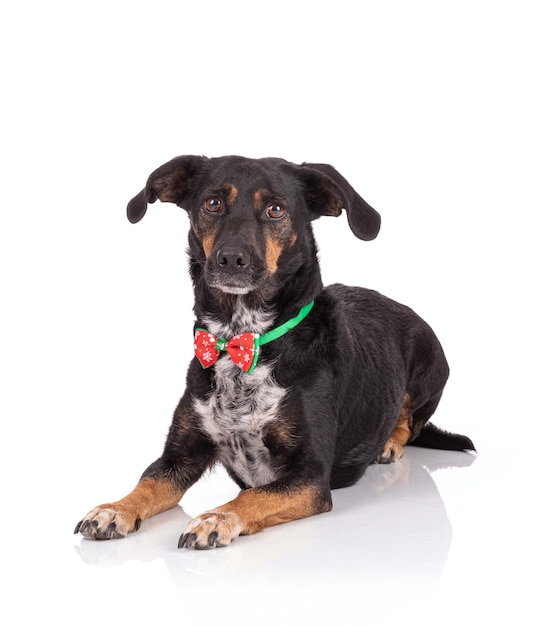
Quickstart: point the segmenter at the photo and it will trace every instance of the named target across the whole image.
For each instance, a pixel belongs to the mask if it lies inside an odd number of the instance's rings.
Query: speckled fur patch
[[[260,363],[251,374],[245,373],[233,363],[228,355],[223,354],[214,366],[215,376],[214,389],[210,396],[204,399],[195,399],[194,410],[200,415],[202,427],[218,448],[217,459],[249,486],[261,486],[272,482],[276,477],[271,464],[269,449],[263,444],[267,426],[276,419],[281,403],[288,391],[275,383],[272,365]],[[270,328],[274,319],[273,313],[249,310],[239,298],[239,304],[230,324],[226,325],[211,319],[203,320],[209,331],[218,336],[227,338],[241,332],[264,332]]]

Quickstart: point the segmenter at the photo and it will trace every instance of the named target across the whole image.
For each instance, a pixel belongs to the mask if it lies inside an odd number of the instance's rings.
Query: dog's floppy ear
[[[146,212],[148,203],[153,203],[158,199],[164,202],[178,203],[184,198],[190,187],[192,180],[208,160],[206,157],[196,156],[181,156],[175,158],[156,169],[148,178],[145,188],[136,195],[127,205],[127,216],[130,222],[137,223],[142,219]]]
[[[305,189],[306,197],[310,209],[316,218],[322,215],[339,216],[344,208],[347,213],[348,221],[352,231],[358,238],[366,241],[374,239],[379,232],[381,219],[377,211],[367,204],[342,175],[337,172],[331,165],[325,164],[304,163],[299,167]]]

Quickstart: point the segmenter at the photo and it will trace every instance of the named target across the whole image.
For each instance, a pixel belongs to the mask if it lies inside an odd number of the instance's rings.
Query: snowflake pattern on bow
[[[215,336],[205,329],[196,329],[194,340],[194,348],[195,354],[204,369],[215,364],[219,357],[221,351],[226,351],[237,366],[245,372],[251,373],[256,365],[259,352],[259,334],[250,332],[237,335],[228,340],[223,339]]]

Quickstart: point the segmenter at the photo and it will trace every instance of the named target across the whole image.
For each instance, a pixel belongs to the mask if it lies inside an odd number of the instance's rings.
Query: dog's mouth
[[[254,290],[253,286],[238,285],[227,283],[215,282],[212,284],[210,286],[221,291],[225,293],[237,295],[244,295]]]
[[[262,279],[250,271],[244,272],[239,271],[235,272],[224,271],[219,268],[212,268],[206,265],[206,271],[205,275],[207,284],[210,288],[218,290],[225,293],[237,295],[244,295],[256,290],[262,286]]]

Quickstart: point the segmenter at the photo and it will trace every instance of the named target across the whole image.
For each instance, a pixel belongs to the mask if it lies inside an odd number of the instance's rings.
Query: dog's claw
[[[217,541],[218,537],[218,533],[215,531],[214,531],[210,533],[208,539],[208,546],[210,547],[214,547]]]
[[[80,531],[84,535],[89,533],[91,526],[91,522],[87,520],[85,520],[81,522]]]
[[[108,525],[108,526],[103,534],[107,539],[111,539],[120,537],[120,536],[116,529],[116,524],[113,522]]]
[[[219,544],[217,544],[218,534],[217,532],[213,532],[209,535],[208,539],[207,544],[203,544],[199,539],[198,534],[192,532],[190,533],[184,533],[180,538],[178,544],[178,548],[195,549],[202,550],[212,548]]]

